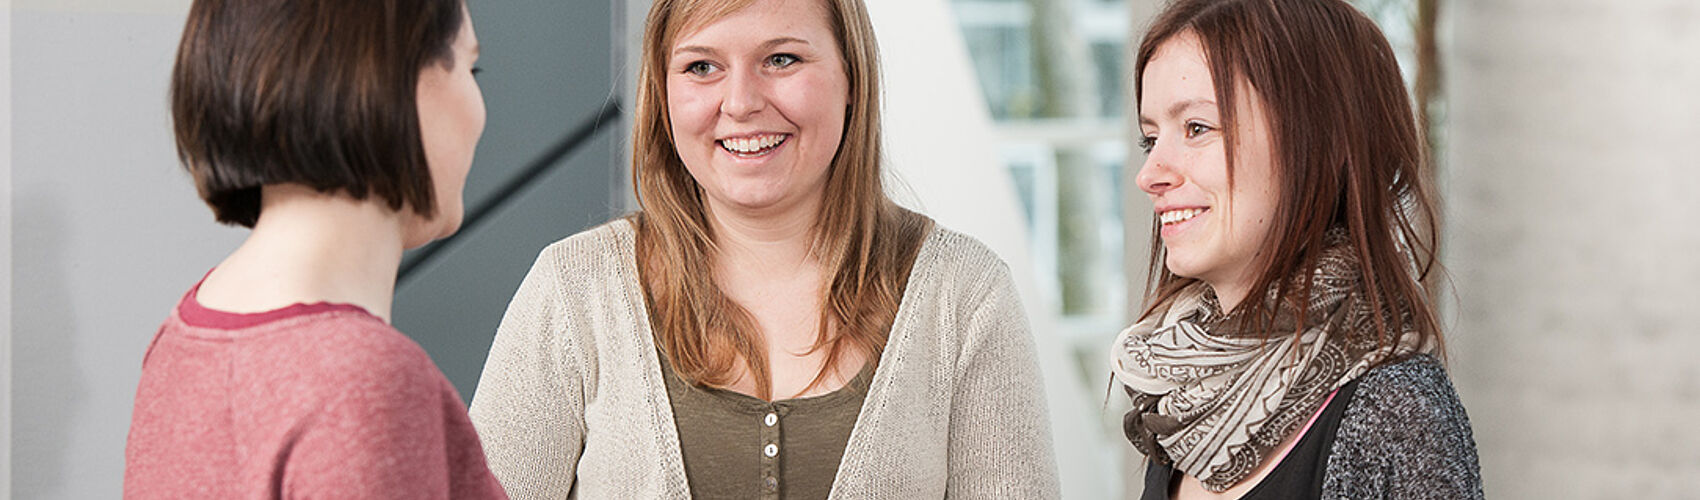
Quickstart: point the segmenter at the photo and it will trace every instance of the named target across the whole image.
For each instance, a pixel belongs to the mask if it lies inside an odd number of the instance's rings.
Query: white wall
[[[13,464],[12,493],[18,498],[43,499],[118,498],[121,486],[123,449],[143,351],[171,305],[245,233],[216,225],[175,161],[166,96],[170,66],[188,6],[188,0],[19,0],[12,11],[14,160],[12,312],[13,348],[21,355],[13,359],[13,456],[28,457]]]
[[[1700,326],[1695,322],[1700,290],[1700,94],[1700,6],[1691,0],[1479,0],[1444,4],[1454,35],[1447,59],[1450,106],[1449,154],[1445,174],[1450,263],[1459,298],[1449,339],[1453,373],[1474,424],[1488,493],[1499,498],[1692,498],[1700,488],[1700,414]]]

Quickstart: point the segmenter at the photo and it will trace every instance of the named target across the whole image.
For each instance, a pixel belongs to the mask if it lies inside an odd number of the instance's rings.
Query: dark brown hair
[[[734,382],[740,362],[755,379],[758,395],[771,398],[772,383],[763,342],[749,313],[723,294],[713,277],[711,262],[716,250],[700,187],[686,169],[672,141],[667,107],[666,68],[670,46],[685,30],[701,26],[751,4],[753,0],[656,0],[649,13],[644,36],[632,146],[634,186],[641,210],[636,216],[638,265],[658,344],[682,379],[710,386],[724,386]],[[814,349],[827,349],[826,362],[810,386],[820,383],[846,349],[854,349],[878,359],[902,297],[909,269],[931,223],[927,218],[898,207],[886,196],[882,182],[878,55],[872,27],[862,0],[818,0],[824,4],[850,83],[844,135],[828,172],[825,197],[814,228],[815,249],[825,264],[828,280]],[[837,335],[829,335],[831,323],[837,325]]]
[[[179,157],[219,222],[252,227],[259,217],[261,185],[295,183],[323,192],[343,191],[359,200],[372,194],[398,211],[405,206],[424,216],[435,215],[434,191],[420,136],[416,96],[419,73],[430,62],[453,64],[451,46],[464,21],[462,0],[196,0],[191,7],[172,76],[171,99]]]
[[[1342,0],[1179,0],[1168,4],[1145,36],[1136,55],[1134,83],[1136,104],[1142,95],[1143,71],[1162,44],[1186,32],[1200,39],[1221,108],[1230,184],[1233,180],[1236,93],[1247,83],[1266,108],[1280,198],[1250,297],[1233,310],[1233,316],[1270,325],[1280,301],[1295,307],[1301,320],[1308,313],[1310,280],[1289,281],[1288,276],[1313,276],[1328,230],[1342,229],[1362,271],[1363,285],[1374,314],[1377,342],[1385,346],[1400,339],[1402,326],[1389,321],[1408,323],[1419,341],[1442,353],[1441,332],[1424,286],[1437,271],[1435,210],[1429,186],[1429,160],[1395,56],[1384,36],[1372,21]],[[1174,275],[1164,265],[1166,256],[1154,229],[1145,317],[1195,280]],[[1271,289],[1278,303],[1260,300]]]

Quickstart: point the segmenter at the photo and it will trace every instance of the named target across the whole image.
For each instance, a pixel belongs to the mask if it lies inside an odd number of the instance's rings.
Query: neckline
[[[221,330],[238,330],[252,328],[289,319],[320,314],[338,312],[349,312],[379,319],[363,308],[354,304],[326,302],[303,303],[299,302],[275,309],[249,313],[239,313],[209,308],[198,302],[198,292],[206,278],[205,274],[200,280],[196,282],[180,301],[175,311],[178,318],[186,325],[193,327]]]
[[[871,386],[871,382],[877,370],[877,363],[872,360],[865,363],[854,377],[842,386],[827,393],[809,396],[780,399],[770,401],[739,392],[721,388],[702,386],[687,383],[676,374],[665,354],[658,349],[656,353],[662,374],[669,385],[676,384],[686,397],[698,395],[742,409],[761,412],[774,408],[826,408],[839,406],[847,402],[865,398]]]
[[[1339,422],[1355,394],[1356,387],[1361,376],[1334,390],[1310,418],[1291,447],[1282,454],[1258,483],[1241,495],[1240,499],[1254,499],[1269,495],[1288,494],[1292,492],[1265,493],[1272,483],[1271,479],[1286,472],[1291,467],[1296,467],[1287,459],[1293,458],[1292,453],[1318,440],[1325,440],[1321,444],[1324,461],[1322,467],[1326,468],[1326,459],[1331,450]],[[1159,465],[1154,462],[1148,464],[1145,491],[1141,498],[1172,499],[1180,481],[1185,473],[1170,465]],[[1162,474],[1165,469],[1167,479],[1160,488],[1153,488],[1152,473]],[[1323,434],[1312,432],[1320,430]],[[1315,487],[1323,486],[1318,482]],[[1337,406],[1334,401],[1341,401]]]
[[[661,366],[659,346],[655,344],[653,326],[650,321],[647,303],[639,279],[635,252],[636,220],[631,216],[600,227],[611,233],[610,244],[628,303],[632,305],[630,313],[642,332],[635,341],[641,346],[647,345],[647,355],[656,357],[645,361],[645,384],[661,404],[655,410],[654,416],[669,424],[660,426],[659,438],[675,460],[667,472],[676,486],[688,488],[679,445],[679,437],[672,402],[673,397],[665,382],[667,375],[658,372],[671,370]],[[918,313],[911,312],[911,296],[920,282],[915,278],[941,258],[939,247],[951,233],[933,220],[912,263],[899,306],[890,331],[900,332],[899,325],[908,325],[910,316]],[[832,483],[835,489],[846,476],[846,467],[856,468],[851,458],[875,452],[864,443],[866,431],[864,423],[870,414],[868,404],[884,386],[890,384],[889,371],[875,371],[871,374],[840,463],[839,474]],[[878,365],[884,365],[894,357],[895,347],[909,341],[907,336],[891,335],[877,360]]]
[[[1320,407],[1311,416],[1306,423],[1300,430],[1292,445],[1284,450],[1274,458],[1275,462],[1265,474],[1260,478],[1258,483],[1248,490],[1239,498],[1246,499],[1256,499],[1268,485],[1272,484],[1269,479],[1276,476],[1277,472],[1291,466],[1287,460],[1293,452],[1315,439],[1319,439],[1318,435],[1312,434],[1313,426],[1331,407],[1332,403],[1340,392],[1342,388],[1337,388],[1331,391]]]
[[[656,359],[648,365],[659,372],[672,372],[655,339],[654,325],[650,321],[647,301],[643,292],[636,260],[636,244],[637,222],[634,217],[626,217],[603,226],[612,233],[615,253],[619,256],[619,264],[628,300],[635,305],[633,313],[643,333],[641,342],[648,345],[649,350]],[[884,379],[876,367],[884,365],[893,351],[892,346],[901,340],[893,334],[900,331],[900,326],[907,324],[906,318],[913,315],[910,296],[919,282],[916,278],[941,257],[939,247],[951,233],[936,221],[931,221],[910,267],[898,308],[888,332],[886,348],[882,349],[878,357],[867,362],[874,367],[863,367],[868,377],[862,400],[872,396]],[[664,383],[675,374],[650,372],[661,377],[659,387],[664,396],[673,396]],[[667,416],[671,418],[671,405],[668,404]],[[767,404],[758,398],[749,398]]]

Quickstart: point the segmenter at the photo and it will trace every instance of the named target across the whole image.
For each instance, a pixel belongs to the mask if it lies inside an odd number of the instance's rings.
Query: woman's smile
[[[1188,207],[1160,210],[1158,216],[1161,227],[1161,234],[1165,239],[1177,236],[1190,227],[1203,222],[1199,217],[1209,211],[1209,207]]]
[[[759,133],[721,139],[716,142],[725,152],[739,159],[754,159],[763,158],[775,154],[786,142],[790,138],[790,134],[766,133]]]

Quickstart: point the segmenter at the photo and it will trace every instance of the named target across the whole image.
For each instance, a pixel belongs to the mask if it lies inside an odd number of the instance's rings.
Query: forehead
[[[1160,44],[1141,73],[1142,113],[1146,103],[1164,102],[1187,99],[1208,99],[1215,96],[1214,81],[1202,43],[1198,36],[1189,31],[1175,35]]]
[[[832,35],[827,8],[821,0],[704,0],[695,2],[683,2],[677,16],[671,45],[676,46],[685,41],[732,36],[765,38],[780,35],[793,36],[819,34]]]

